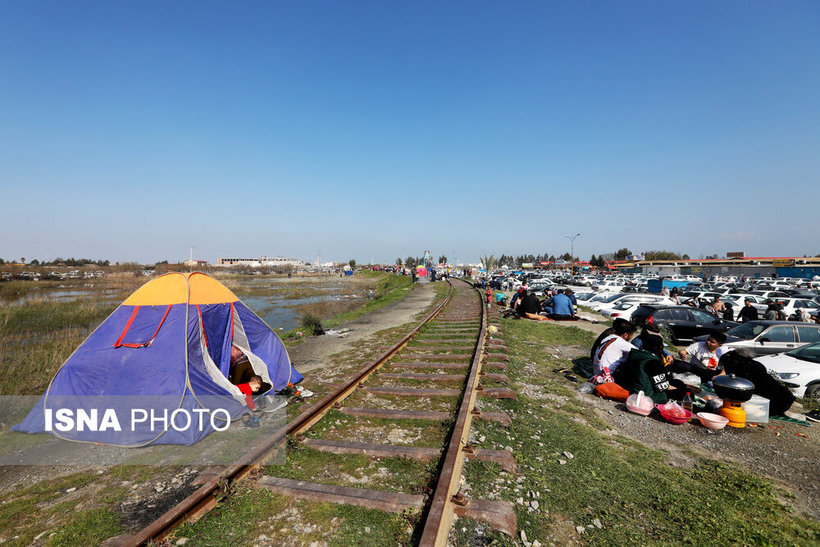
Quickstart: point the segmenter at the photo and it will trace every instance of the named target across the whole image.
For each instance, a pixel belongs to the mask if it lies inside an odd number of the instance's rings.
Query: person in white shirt
[[[706,341],[695,342],[685,348],[679,351],[680,358],[695,365],[699,365],[713,371],[717,371],[720,358],[727,351],[721,346],[726,340],[726,336],[721,333],[716,333],[709,336]]]
[[[614,333],[603,339],[595,352],[593,359],[593,374],[592,383],[597,384],[613,381],[611,375],[621,363],[625,361],[630,351],[636,347],[629,342],[634,336],[637,329],[633,322],[627,321],[613,325]]]

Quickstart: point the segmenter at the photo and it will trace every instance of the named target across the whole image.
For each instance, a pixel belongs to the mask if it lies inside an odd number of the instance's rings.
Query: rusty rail
[[[383,355],[356,373],[346,384],[335,390],[290,422],[282,429],[261,441],[258,446],[252,448],[235,462],[205,482],[202,486],[163,515],[134,535],[125,539],[120,545],[137,546],[161,540],[171,533],[175,528],[185,522],[201,518],[216,505],[216,495],[228,485],[246,476],[278,451],[279,447],[288,435],[307,430],[338,402],[342,400],[355,390],[359,383],[368,377],[405,346],[421,328],[437,316],[451,300],[453,292],[452,282],[448,279],[449,291],[443,302],[432,311],[409,333]]]
[[[428,511],[420,542],[420,546],[446,546],[454,509],[452,500],[457,491],[465,456],[463,448],[467,445],[477,390],[487,324],[486,311],[482,300],[481,305],[481,327],[467,382],[454,426],[450,437],[439,477]]]

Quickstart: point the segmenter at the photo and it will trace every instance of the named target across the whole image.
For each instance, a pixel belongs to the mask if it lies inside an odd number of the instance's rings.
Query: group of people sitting
[[[796,399],[790,390],[769,374],[764,365],[755,360],[752,353],[744,349],[726,351],[723,347],[727,337],[719,333],[711,335],[706,341],[695,342],[678,352],[677,358],[665,349],[663,337],[655,324],[648,324],[644,326],[639,336],[635,336],[638,328],[632,322],[622,319],[615,319],[611,328],[603,332],[594,343],[590,355],[593,361],[593,376],[590,382],[595,385],[595,391],[602,396],[623,400],[631,393],[642,391],[656,403],[662,404],[672,400],[680,401],[691,390],[683,380],[673,377],[677,374],[696,374],[702,382],[708,382],[718,374],[732,374],[750,380],[755,386],[754,393],[770,400],[770,411],[771,415],[784,414]]]
[[[555,320],[577,320],[576,311],[577,301],[571,289],[566,289],[562,291],[554,290],[542,301],[524,285],[514,294],[510,302],[509,307],[517,316],[540,321]]]

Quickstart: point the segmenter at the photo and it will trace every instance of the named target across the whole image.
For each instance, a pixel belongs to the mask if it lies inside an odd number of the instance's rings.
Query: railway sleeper
[[[493,528],[507,535],[512,538],[515,538],[517,533],[517,518],[511,503],[503,501],[499,501],[468,499],[457,494],[453,498],[454,512],[457,516],[467,518],[488,524]]]
[[[411,373],[391,373],[383,372],[378,375],[379,378],[394,379],[407,379],[418,380],[441,381],[464,381],[464,376],[457,374],[433,374]]]
[[[275,493],[282,494],[296,498],[320,502],[328,502],[355,505],[390,512],[401,512],[408,509],[415,510],[421,510],[424,505],[424,496],[332,485],[266,476],[259,480],[260,485]]]
[[[430,368],[451,369],[455,370],[466,369],[470,366],[466,363],[444,363],[422,362],[393,362],[388,364],[392,367],[399,368]]]

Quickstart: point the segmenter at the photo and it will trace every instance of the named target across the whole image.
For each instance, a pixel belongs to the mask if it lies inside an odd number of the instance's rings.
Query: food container
[[[691,412],[684,409],[676,404],[668,403],[665,405],[656,405],[663,419],[668,422],[677,425],[683,424],[690,420],[693,415]]]
[[[743,378],[737,377],[732,373],[727,375],[715,376],[712,380],[712,384],[717,395],[722,399],[741,403],[747,401],[752,397],[755,386],[751,381]]]
[[[723,429],[727,424],[729,420],[725,417],[717,414],[702,412],[697,414],[697,416],[703,426],[715,430]]]
[[[652,411],[653,405],[652,399],[644,394],[642,390],[637,394],[633,394],[629,396],[626,402],[627,409],[634,413],[646,416]]]
[[[742,407],[746,414],[746,421],[756,423],[768,423],[769,417],[770,400],[758,395],[754,395],[747,401],[742,403]]]

